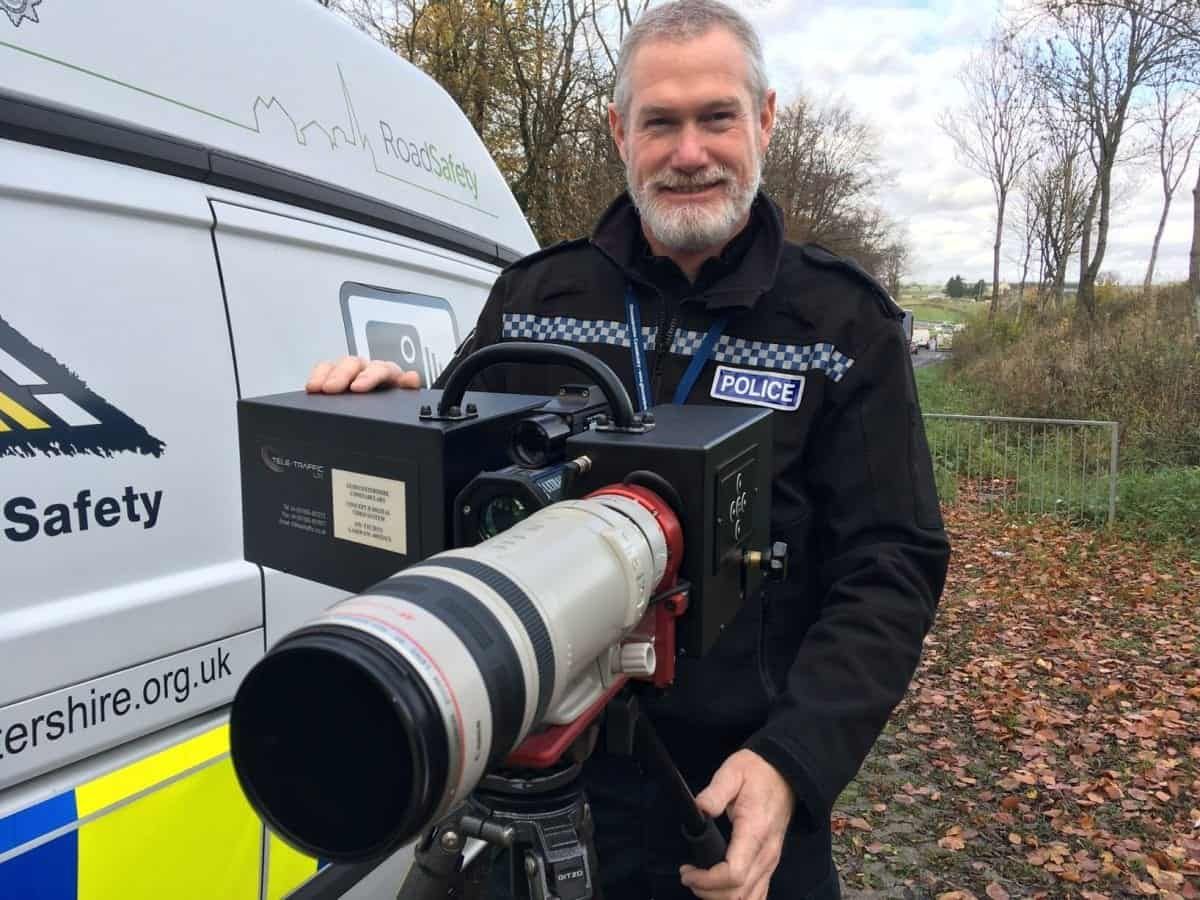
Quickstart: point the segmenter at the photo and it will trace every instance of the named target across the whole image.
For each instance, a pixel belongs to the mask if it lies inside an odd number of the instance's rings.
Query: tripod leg
[[[462,900],[491,900],[488,890],[492,885],[495,849],[489,846],[477,854],[474,859],[464,863],[462,873]]]
[[[397,900],[443,900],[462,895],[462,877],[463,839],[461,834],[452,827],[442,828],[434,827],[420,842],[415,849],[414,860],[397,895]]]
[[[592,900],[605,900],[599,877],[600,869],[598,855],[595,843],[595,824],[590,805],[585,803],[580,829],[581,838],[587,851],[588,861],[592,878]]]

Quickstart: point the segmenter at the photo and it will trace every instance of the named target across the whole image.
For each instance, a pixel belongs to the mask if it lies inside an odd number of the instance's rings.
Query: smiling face
[[[724,28],[714,28],[697,38],[682,42],[655,39],[639,47],[629,67],[630,103],[625,116],[610,104],[609,124],[626,168],[628,186],[653,249],[666,255],[718,252],[745,224],[761,178],[761,164],[774,122],[775,96],[771,90],[756,103],[750,92],[746,52],[734,35]]]

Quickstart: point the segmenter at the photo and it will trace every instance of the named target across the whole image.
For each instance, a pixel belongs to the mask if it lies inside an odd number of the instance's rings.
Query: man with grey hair
[[[705,812],[732,824],[726,860],[706,871],[690,867],[677,823],[667,822],[653,786],[629,760],[598,753],[589,762],[584,778],[595,816],[601,885],[608,900],[836,898],[841,894],[831,852],[830,814],[835,799],[857,771],[912,677],[943,586],[949,555],[898,307],[861,268],[818,247],[785,241],[780,211],[758,187],[775,117],[776,94],[767,87],[759,38],[741,15],[716,0],[675,0],[644,13],[623,44],[608,122],[627,172],[628,190],[611,205],[589,238],[559,244],[525,258],[502,272],[464,352],[511,338],[579,344],[615,369],[643,409],[659,403],[756,404],[774,409],[772,539],[789,543],[792,561],[787,579],[746,604],[704,659],[679,659],[675,688],[642,702]],[[382,385],[417,387],[420,378],[390,362],[349,358],[315,367],[309,391],[367,391]],[[565,372],[551,367],[500,366],[482,373],[483,389],[553,395]]]

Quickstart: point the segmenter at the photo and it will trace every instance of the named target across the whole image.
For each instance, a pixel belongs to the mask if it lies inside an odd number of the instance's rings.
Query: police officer
[[[703,661],[681,661],[675,688],[649,705],[655,725],[708,815],[726,815],[733,829],[725,861],[705,871],[682,864],[686,853],[635,763],[598,754],[584,775],[596,819],[602,885],[609,900],[833,898],[841,894],[831,852],[830,812],[907,688],[943,587],[949,550],[941,519],[899,309],[880,286],[853,264],[818,247],[785,241],[780,211],[759,188],[761,165],[774,125],[776,97],[766,83],[759,39],[741,15],[716,0],[675,0],[645,12],[623,43],[608,123],[627,170],[628,191],[611,204],[590,237],[555,245],[511,265],[498,279],[464,352],[507,339],[578,344],[614,368],[642,408],[661,403],[754,404],[774,409],[773,539],[788,542],[791,552],[789,579],[745,606]],[[316,366],[306,387],[311,391],[367,391],[382,385],[417,387],[418,376],[389,363],[352,358]],[[578,376],[556,367],[497,366],[481,375],[485,389],[546,395]]]

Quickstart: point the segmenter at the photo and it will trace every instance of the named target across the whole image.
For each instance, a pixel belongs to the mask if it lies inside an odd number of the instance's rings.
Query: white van
[[[0,0],[0,900],[277,899],[313,878],[319,865],[266,834],[238,789],[228,756],[226,709],[238,680],[272,642],[340,594],[242,561],[235,400],[300,387],[313,361],[350,352],[395,359],[432,381],[470,329],[501,266],[536,248],[534,237],[487,151],[451,99],[430,79],[310,0],[126,0],[120,3]],[[321,728],[321,709],[297,708],[294,712]],[[376,896],[394,896],[395,883],[381,883]]]

